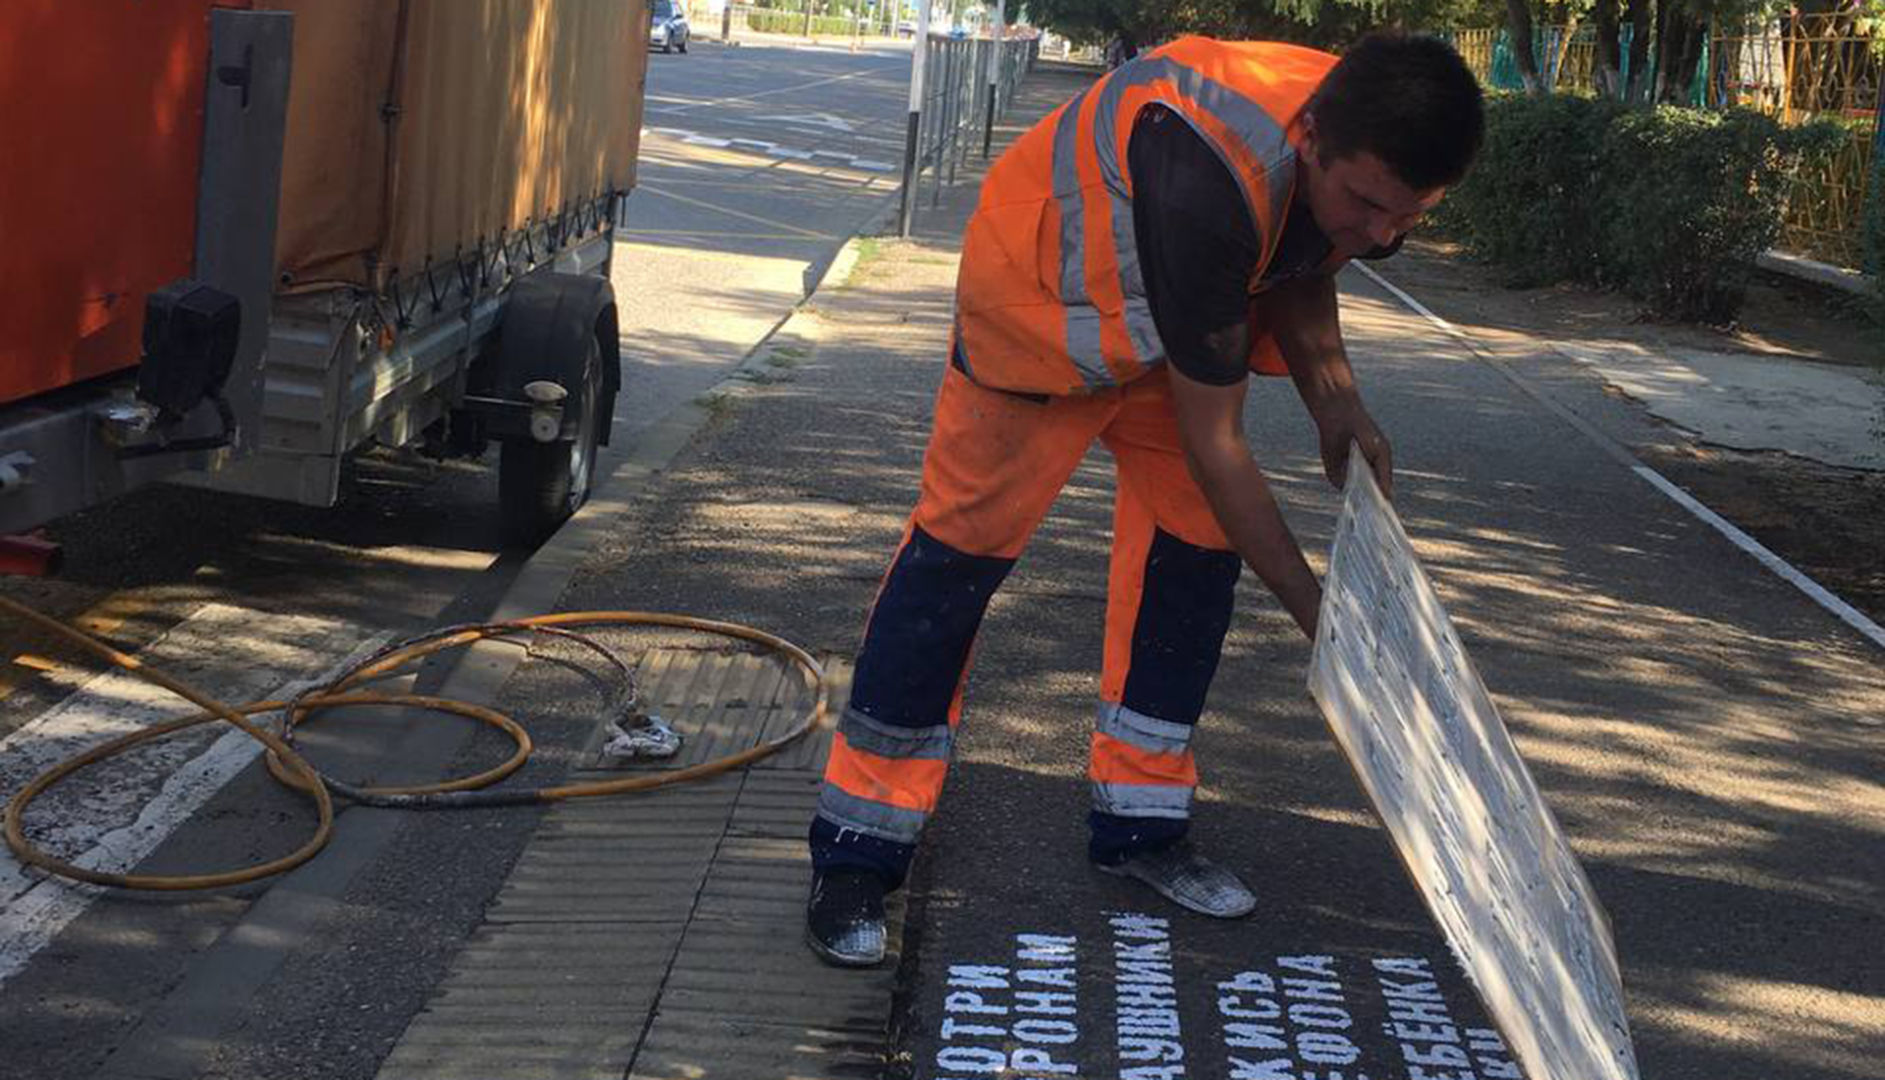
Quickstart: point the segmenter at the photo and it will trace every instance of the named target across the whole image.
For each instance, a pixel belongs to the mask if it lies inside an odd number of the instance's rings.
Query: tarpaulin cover
[[[334,282],[382,288],[392,275],[417,272],[428,259],[443,260],[597,195],[632,186],[641,124],[649,23],[646,0],[261,0],[255,7],[295,13],[295,45],[276,255],[286,288]]]

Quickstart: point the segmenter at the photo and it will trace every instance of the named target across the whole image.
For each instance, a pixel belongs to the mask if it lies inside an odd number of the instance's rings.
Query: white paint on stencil
[[[1621,999],[1620,975],[1608,927],[1583,872],[1521,758],[1395,515],[1367,469],[1351,468],[1329,567],[1309,687],[1378,812],[1425,901],[1532,1080],[1636,1080],[1638,1074]]]

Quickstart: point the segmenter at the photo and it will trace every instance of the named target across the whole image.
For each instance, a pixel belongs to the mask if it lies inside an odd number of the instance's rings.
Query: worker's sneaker
[[[846,967],[869,967],[881,962],[884,957],[886,944],[884,896],[886,891],[881,878],[869,872],[854,870],[833,870],[815,875],[807,910],[807,941],[812,950],[828,964]]]
[[[1184,908],[1217,918],[1235,918],[1249,914],[1256,906],[1255,896],[1235,874],[1198,854],[1188,842],[1182,840],[1157,849],[1137,852],[1116,863],[1094,865],[1104,873],[1136,879],[1146,883],[1163,896]]]

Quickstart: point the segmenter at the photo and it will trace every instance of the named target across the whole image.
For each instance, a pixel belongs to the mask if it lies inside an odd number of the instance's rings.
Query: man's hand
[[[1391,451],[1387,440],[1362,405],[1340,332],[1338,301],[1333,277],[1324,275],[1298,279],[1254,298],[1254,313],[1273,334],[1303,402],[1318,426],[1321,451],[1328,480],[1339,489],[1343,485],[1351,440],[1360,445],[1385,496],[1392,493]]]
[[[1392,499],[1392,455],[1390,443],[1356,396],[1326,405],[1315,416],[1319,432],[1320,449],[1328,481],[1339,490],[1344,485],[1351,444],[1358,444],[1373,471],[1374,477],[1384,496]]]

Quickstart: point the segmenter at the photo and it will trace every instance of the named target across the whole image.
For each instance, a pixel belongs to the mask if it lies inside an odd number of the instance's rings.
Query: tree
[[[1706,17],[1689,7],[1692,0],[1658,0],[1655,32],[1657,56],[1653,93],[1654,101],[1675,104],[1688,104],[1688,90],[1692,86],[1708,31]]]
[[[1649,83],[1649,48],[1651,40],[1651,0],[1629,0],[1629,10],[1632,32],[1628,84],[1621,87],[1624,101],[1642,101],[1645,97],[1645,89]]]
[[[1527,91],[1533,94],[1540,94],[1546,92],[1546,86],[1541,76],[1535,55],[1533,23],[1529,0],[1506,0],[1509,34],[1515,59],[1523,82]]]

